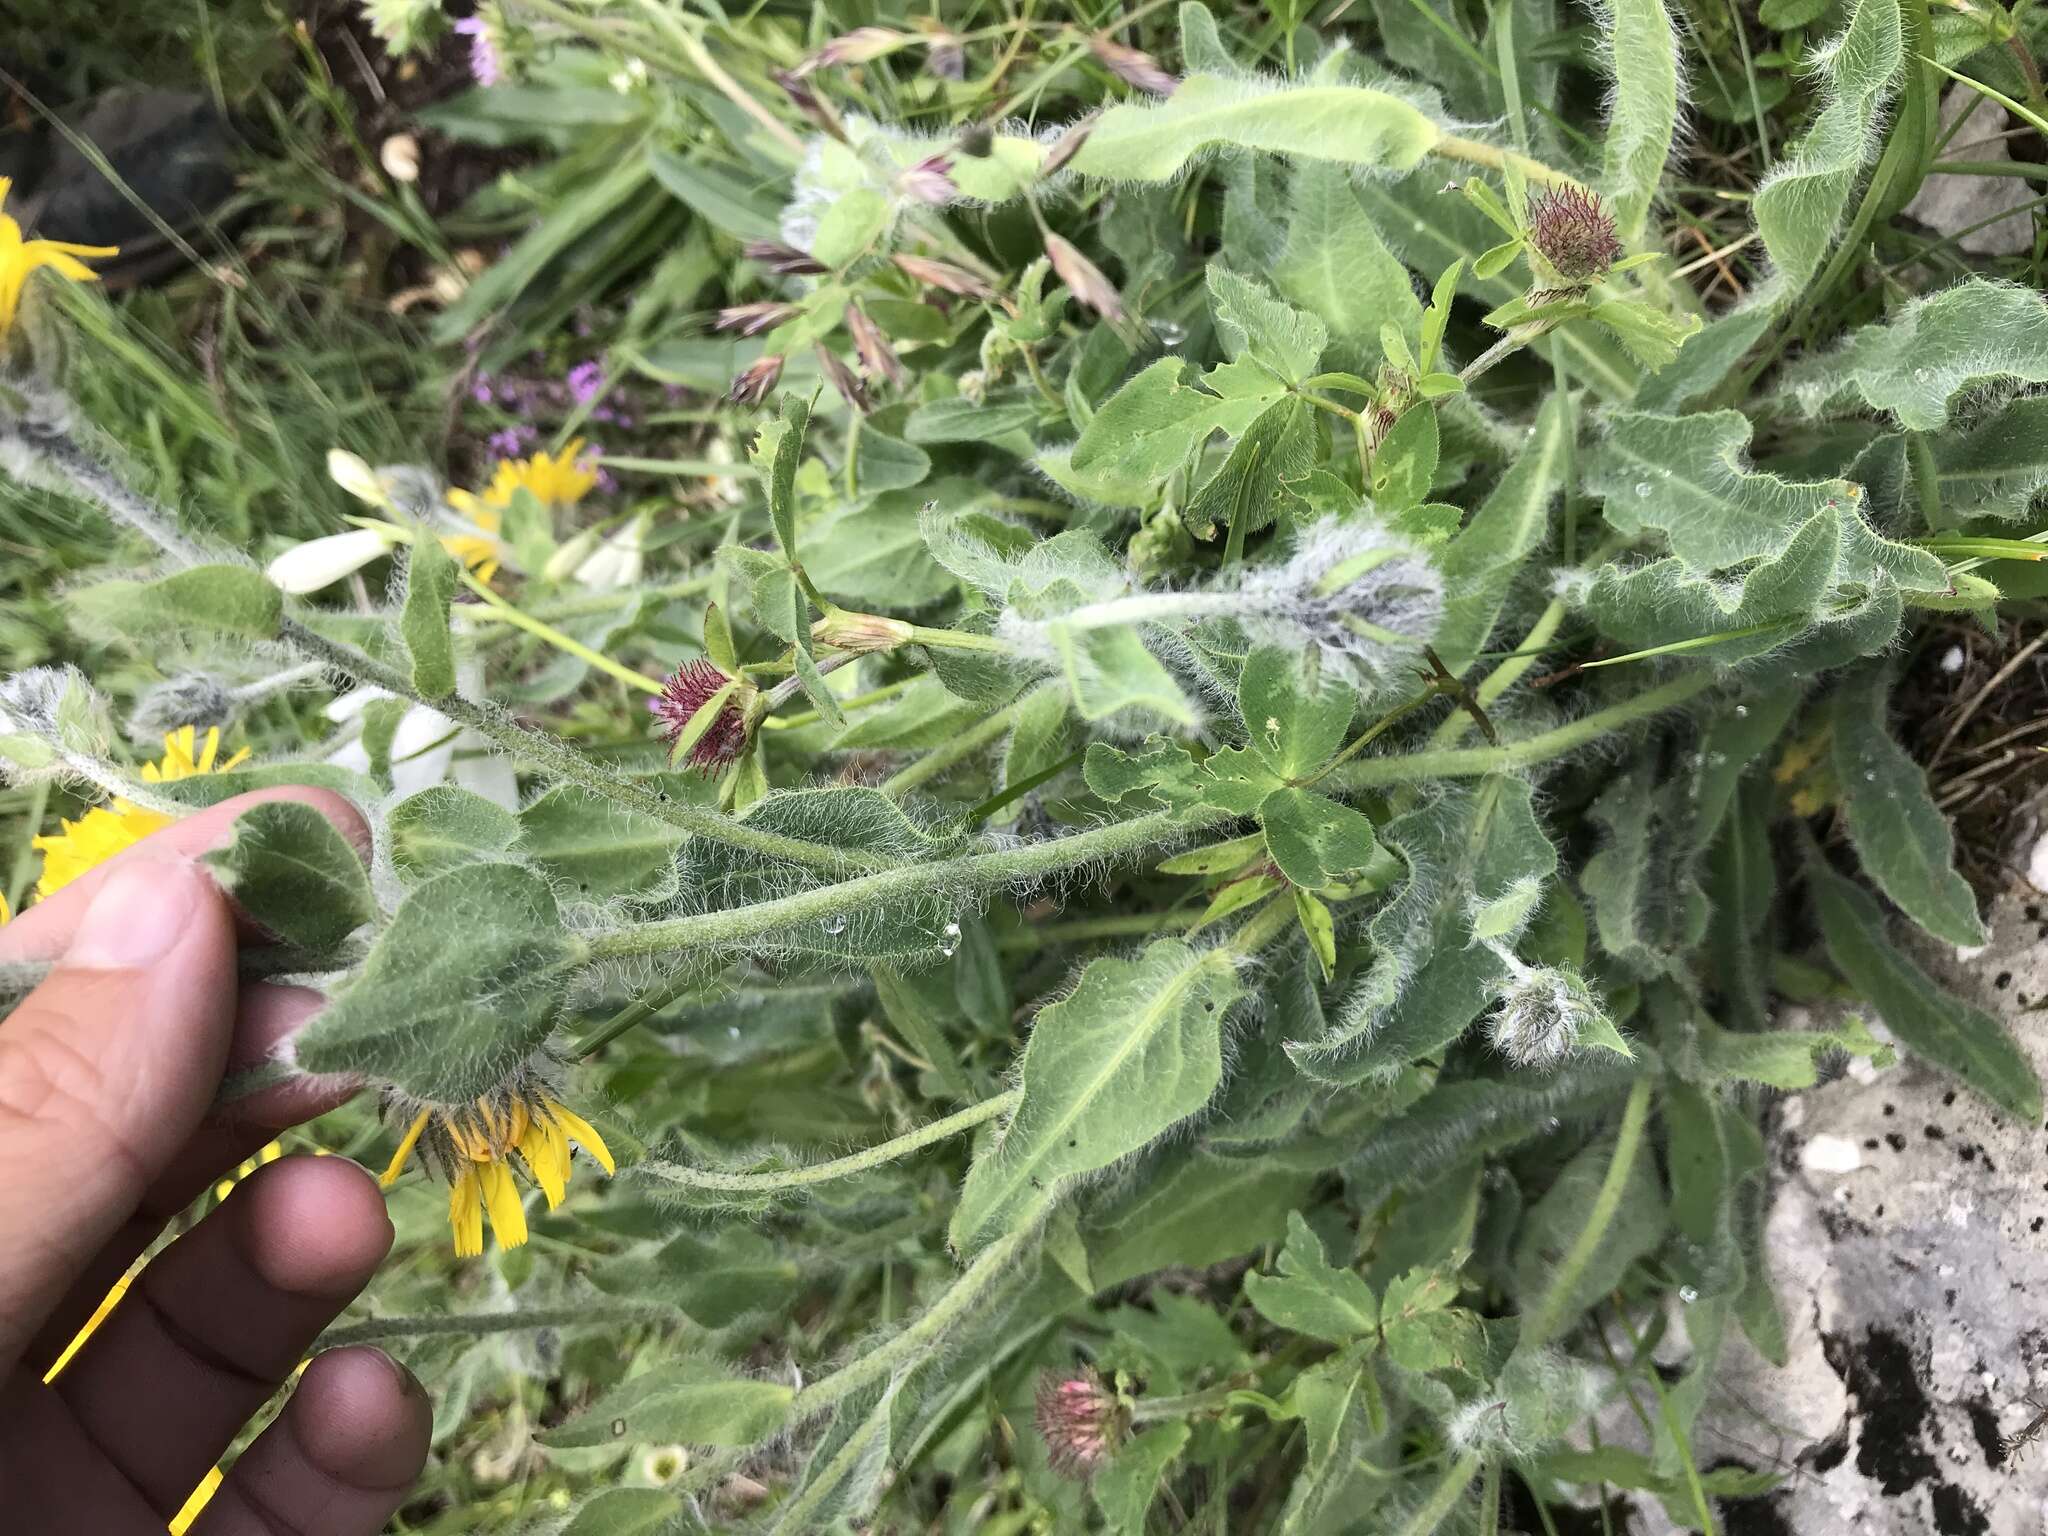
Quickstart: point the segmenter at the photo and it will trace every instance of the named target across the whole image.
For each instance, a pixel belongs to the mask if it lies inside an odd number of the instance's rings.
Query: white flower
[[[579,584],[597,591],[611,591],[633,586],[640,582],[644,567],[643,540],[646,518],[635,518],[605,541],[575,569],[574,578]]]
[[[392,790],[397,798],[449,781],[515,813],[520,807],[514,767],[481,736],[426,705],[413,704],[405,712],[395,729],[389,751]],[[396,697],[383,689],[362,686],[331,701],[324,714],[340,727],[325,760],[335,766],[367,775],[371,770],[370,754],[362,739],[362,715],[371,702]],[[458,669],[458,691],[467,697],[478,681],[473,663],[466,661]]]
[[[360,529],[318,538],[291,547],[271,561],[265,572],[270,581],[288,594],[301,595],[317,592],[384,556],[398,542],[391,533],[373,529]]]

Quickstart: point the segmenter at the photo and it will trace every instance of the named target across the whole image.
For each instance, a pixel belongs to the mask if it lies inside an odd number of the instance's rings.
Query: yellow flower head
[[[522,489],[551,509],[570,507],[580,501],[597,483],[596,474],[578,464],[586,443],[580,438],[571,440],[557,456],[541,451],[529,457],[498,462],[490,484],[481,494],[459,489],[449,491],[448,502],[480,531],[476,534],[459,533],[442,537],[443,546],[485,582],[498,570],[498,535],[502,527],[503,512]]]
[[[43,869],[35,892],[43,899],[101,863],[170,824],[173,818],[117,797],[106,805],[92,808],[76,821],[62,821],[59,834],[34,838],[31,845],[43,854]],[[194,727],[189,725],[164,736],[165,755],[159,761],[143,765],[142,778],[151,783],[170,782],[198,775],[232,770],[250,755],[245,747],[224,760],[219,757],[220,731],[210,726],[201,744]]]
[[[44,240],[25,240],[19,223],[0,210],[0,337],[4,337],[12,326],[29,274],[39,267],[49,267],[63,277],[78,282],[95,281],[97,276],[77,258],[114,256],[119,248],[91,246]],[[0,209],[4,205],[12,180],[0,176]]]
[[[615,1171],[614,1160],[599,1132],[560,1102],[536,1074],[528,1074],[469,1105],[428,1105],[412,1108],[410,1122],[380,1182],[386,1189],[396,1182],[415,1151],[450,1184],[449,1216],[457,1256],[481,1255],[486,1214],[502,1248],[518,1247],[529,1239],[517,1168],[542,1190],[551,1211],[561,1203],[570,1176],[572,1143],[581,1145],[609,1176]],[[402,1120],[406,1114],[394,1101],[386,1106]]]

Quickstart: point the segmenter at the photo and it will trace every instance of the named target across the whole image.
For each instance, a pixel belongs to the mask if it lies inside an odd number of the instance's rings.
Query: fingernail
[[[196,908],[202,876],[187,864],[133,860],[111,870],[85,912],[65,958],[66,963],[91,968],[140,968],[160,960],[179,942]]]

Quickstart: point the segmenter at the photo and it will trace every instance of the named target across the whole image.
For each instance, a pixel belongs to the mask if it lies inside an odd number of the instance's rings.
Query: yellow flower
[[[44,240],[24,240],[20,224],[13,218],[0,211],[0,337],[11,329],[29,275],[38,267],[48,267],[74,282],[96,281],[96,275],[77,257],[108,257],[117,254],[119,248],[82,245]],[[12,180],[0,175],[0,208],[4,205]]]
[[[173,818],[116,796],[108,805],[93,808],[76,821],[62,821],[59,835],[34,837],[31,845],[44,855],[42,873],[36,888],[38,898],[45,898],[101,863],[170,824]],[[245,747],[224,760],[219,758],[220,731],[210,726],[201,746],[194,727],[189,725],[164,736],[165,757],[142,768],[142,778],[151,783],[169,782],[214,772],[226,772],[240,765],[250,754]]]
[[[522,1164],[526,1175],[542,1190],[551,1211],[561,1203],[571,1173],[571,1143],[580,1144],[610,1176],[616,1169],[612,1155],[597,1130],[554,1097],[535,1077],[527,1076],[469,1105],[418,1107],[380,1181],[386,1189],[396,1182],[416,1149],[450,1184],[449,1217],[458,1257],[481,1255],[486,1215],[502,1247],[517,1247],[529,1240],[522,1191],[514,1170]]]
[[[577,464],[586,444],[581,438],[571,440],[557,456],[541,451],[527,458],[499,461],[489,485],[481,494],[459,489],[449,491],[448,502],[480,531],[476,534],[461,533],[442,536],[443,546],[487,583],[498,569],[499,546],[497,536],[502,529],[503,512],[523,489],[549,508],[570,507],[582,499],[597,483],[596,474]]]

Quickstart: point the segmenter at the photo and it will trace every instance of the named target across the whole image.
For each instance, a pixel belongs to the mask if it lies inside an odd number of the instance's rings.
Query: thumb
[[[223,1070],[236,1005],[235,936],[229,908],[206,874],[191,863],[131,855],[107,871],[57,968],[0,1026],[0,1380],[40,1322],[135,1208],[152,1179],[200,1123]]]

